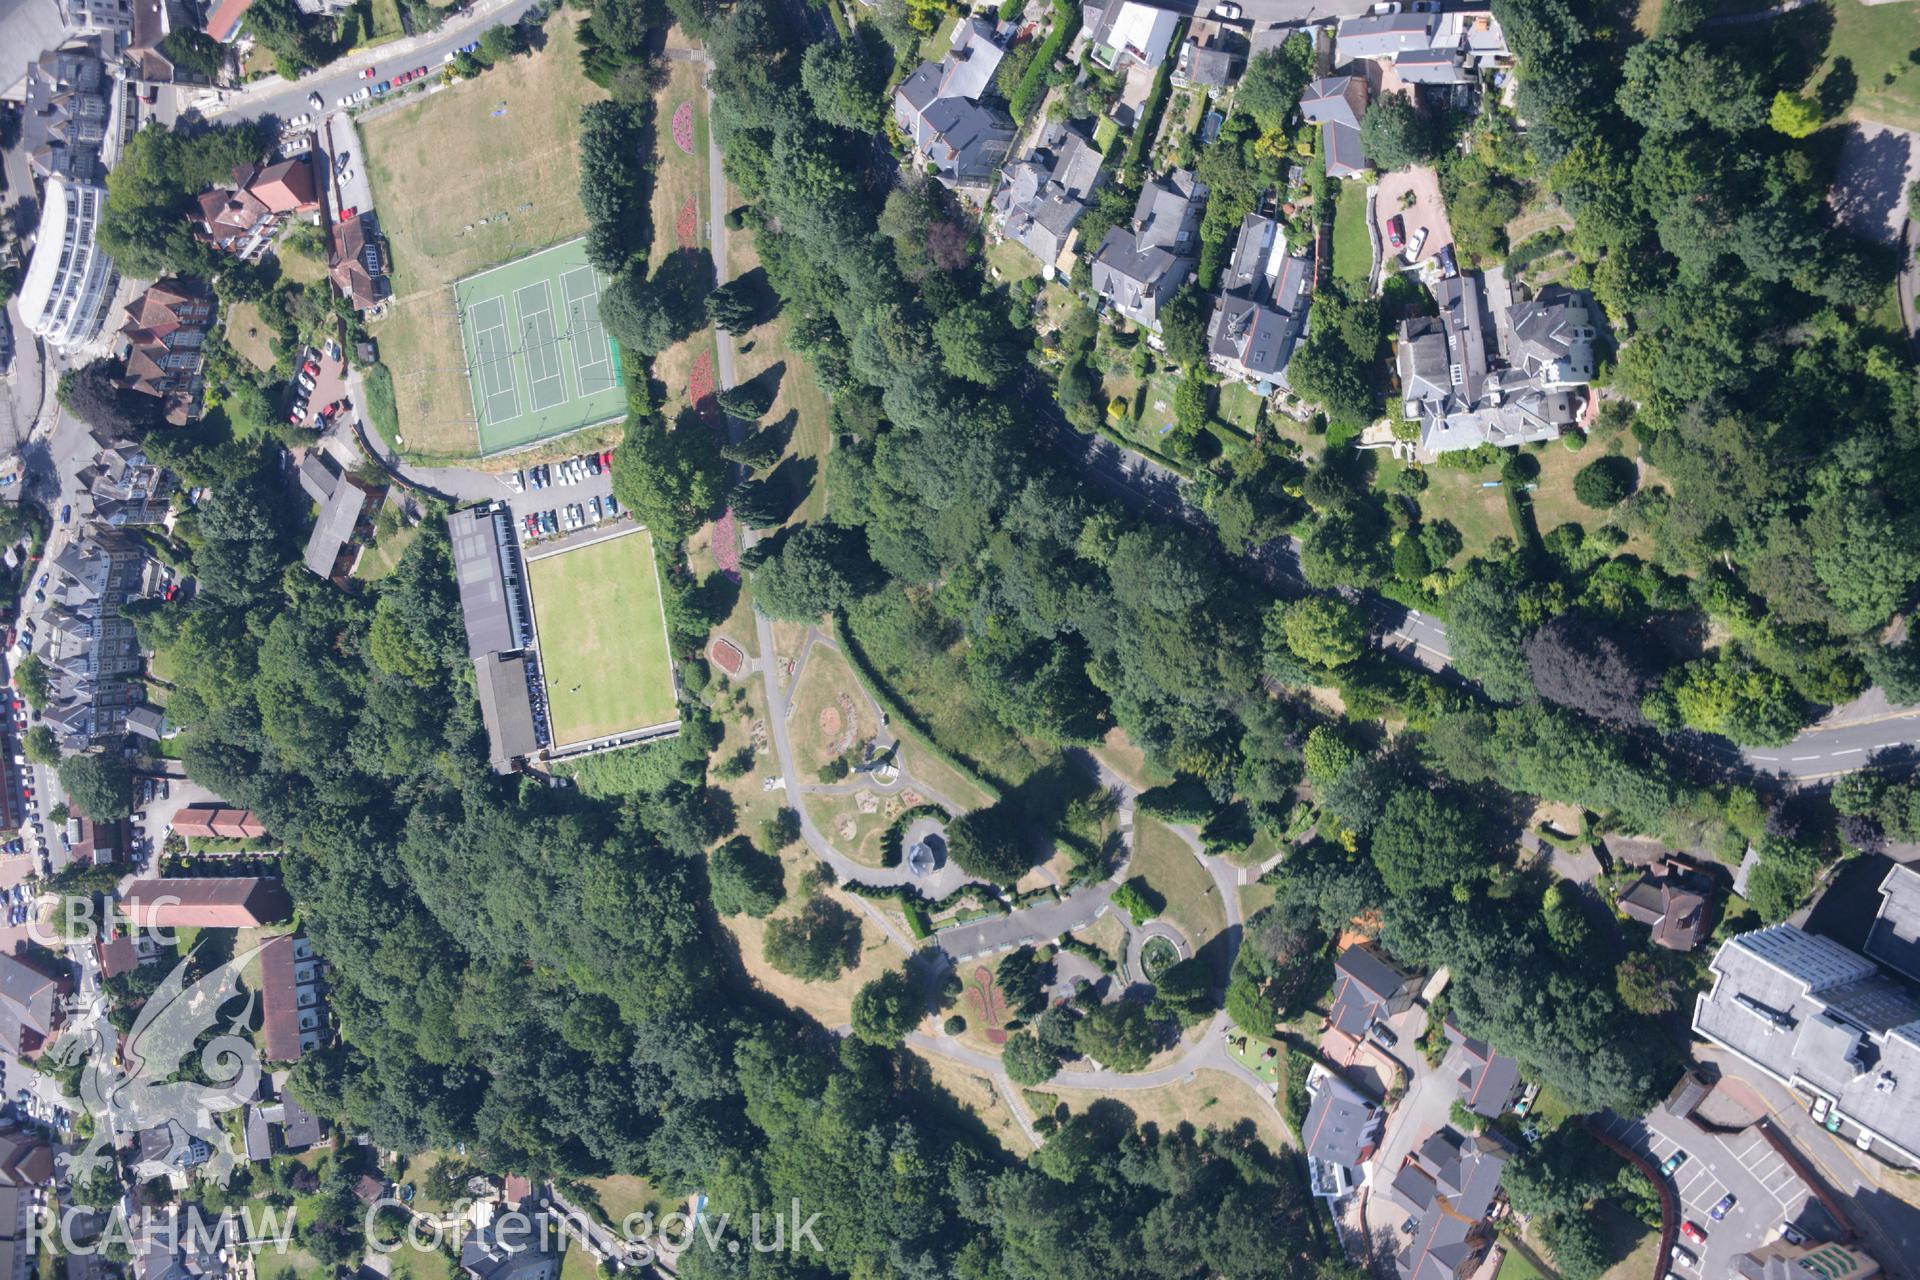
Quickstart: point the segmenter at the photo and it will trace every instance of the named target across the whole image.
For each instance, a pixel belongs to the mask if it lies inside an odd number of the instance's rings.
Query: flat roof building
[[[97,227],[107,199],[103,186],[72,180],[58,173],[47,178],[35,249],[19,292],[20,317],[36,335],[60,351],[70,351],[96,340],[103,328],[118,279],[112,262],[96,243]]]

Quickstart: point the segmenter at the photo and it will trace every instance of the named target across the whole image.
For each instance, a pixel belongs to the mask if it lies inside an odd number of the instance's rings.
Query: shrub
[[[1637,471],[1631,461],[1620,455],[1611,455],[1594,460],[1576,473],[1573,484],[1575,497],[1584,505],[1598,510],[1614,507],[1632,494],[1637,482]]]

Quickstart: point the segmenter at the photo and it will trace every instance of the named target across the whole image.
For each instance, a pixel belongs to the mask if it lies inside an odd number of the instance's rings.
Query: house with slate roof
[[[990,99],[994,76],[1005,53],[994,26],[977,17],[970,17],[955,27],[952,50],[942,62],[924,62],[893,92],[894,121],[922,159],[946,186],[969,186],[987,183],[1007,157],[1016,133],[1011,117]]]
[[[1497,1053],[1485,1042],[1466,1035],[1449,1016],[1443,1027],[1446,1038],[1460,1048],[1463,1067],[1456,1080],[1460,1093],[1460,1101],[1472,1113],[1488,1119],[1497,1118],[1508,1110],[1521,1088],[1519,1065],[1515,1059]]]
[[[1193,270],[1198,250],[1198,229],[1208,192],[1189,170],[1182,169],[1144,184],[1129,226],[1110,228],[1093,260],[1091,274],[1093,291],[1121,314],[1145,328],[1158,332],[1160,307],[1182,286]]]
[[[1486,5],[1471,2],[1462,4],[1417,3],[1381,3],[1367,13],[1340,21],[1336,37],[1336,65],[1360,59],[1390,63],[1403,83],[1441,85],[1476,83],[1480,70],[1509,66],[1513,60],[1500,25]]]
[[[1419,425],[1419,447],[1430,455],[1491,443],[1502,447],[1555,439],[1579,421],[1585,408],[1584,384],[1593,377],[1597,331],[1594,305],[1585,293],[1552,286],[1530,301],[1516,305],[1495,303],[1490,317],[1486,283],[1475,273],[1463,273],[1431,284],[1439,315],[1402,320],[1397,361],[1404,415]],[[1498,345],[1488,339],[1492,327]]]
[[[1209,364],[1215,371],[1248,384],[1265,395],[1284,382],[1284,371],[1304,330],[1310,301],[1311,259],[1302,255],[1289,255],[1278,223],[1260,212],[1251,212],[1244,217],[1231,258],[1222,279],[1223,290],[1208,321],[1207,339]]]
[[[1499,1200],[1501,1176],[1510,1153],[1493,1135],[1485,1133],[1468,1138],[1449,1127],[1433,1133],[1404,1163],[1389,1185],[1392,1198],[1412,1213],[1410,1239],[1394,1260],[1400,1280],[1459,1280],[1472,1274],[1492,1243],[1493,1233],[1488,1218]]]
[[[1656,945],[1681,952],[1694,950],[1706,934],[1712,882],[1687,863],[1671,857],[1659,865],[1647,868],[1620,896],[1616,906],[1628,918],[1651,927],[1651,939]]]
[[[1337,1200],[1368,1180],[1365,1167],[1378,1148],[1385,1124],[1385,1111],[1331,1072],[1316,1066],[1305,1085],[1311,1100],[1302,1132],[1302,1141],[1309,1163],[1310,1179],[1314,1195]]]
[[[162,401],[166,422],[182,426],[197,415],[202,385],[203,345],[216,311],[210,289],[200,281],[170,277],[155,282],[125,309],[127,319],[119,333],[128,343],[121,386]]]
[[[1358,944],[1344,949],[1336,959],[1334,996],[1328,1019],[1334,1028],[1356,1040],[1363,1038],[1375,1025],[1384,1023],[1412,1006],[1419,988],[1419,978],[1400,971],[1370,944]]]
[[[1368,167],[1361,143],[1360,125],[1369,104],[1369,86],[1364,76],[1350,74],[1321,77],[1309,83],[1299,102],[1303,118],[1321,128],[1327,177],[1343,178],[1361,175]]]
[[[1024,158],[1007,168],[990,204],[1001,234],[1021,245],[1049,271],[1058,268],[1072,241],[1072,232],[1100,179],[1102,155],[1081,131],[1061,123],[1049,126]]]

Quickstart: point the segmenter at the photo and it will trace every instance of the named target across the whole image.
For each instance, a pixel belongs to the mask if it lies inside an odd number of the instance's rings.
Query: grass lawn
[[[643,529],[526,562],[556,743],[562,746],[674,720],[676,708],[661,598],[650,533]]]
[[[568,1248],[559,1273],[559,1280],[597,1280],[600,1274],[598,1262],[580,1245],[574,1244]]]
[[[271,371],[275,366],[276,360],[272,345],[273,332],[266,327],[255,304],[246,302],[234,302],[226,309],[226,336],[238,353],[261,371]]]
[[[923,60],[939,62],[951,51],[953,31],[963,16],[958,9],[947,14],[933,32],[923,39],[920,49],[920,55]]]
[[[1359,283],[1367,280],[1372,268],[1372,248],[1366,225],[1366,187],[1362,182],[1344,179],[1339,186],[1332,239],[1333,261],[1332,271],[1336,279]]]
[[[1008,787],[1021,783],[1058,754],[1047,748],[1027,743],[1002,725],[982,703],[970,685],[964,666],[964,639],[945,651],[922,657],[901,652],[878,642],[873,610],[883,606],[879,598],[870,598],[875,603],[857,605],[849,612],[849,623],[863,650],[893,694],[915,712],[940,746],[969,760],[984,774]],[[910,756],[914,770],[920,769],[920,759]],[[911,727],[895,725],[897,733]]]
[[[355,568],[353,576],[364,581],[375,581],[392,573],[407,549],[418,535],[418,527],[408,526],[389,534],[378,537],[375,543],[364,551]]]
[[[1885,122],[1906,129],[1920,129],[1920,66],[1910,58],[1910,52],[1920,45],[1920,12],[1913,3],[1895,3],[1869,6],[1858,0],[1832,0],[1834,24],[1822,66],[1809,86],[1817,88],[1843,59],[1849,66],[1859,85],[1852,98],[1851,116]]]
[[[362,47],[377,45],[403,37],[407,33],[402,23],[398,0],[365,0],[369,6],[370,20],[367,37],[362,43]]]
[[[1186,1121],[1200,1128],[1228,1129],[1243,1120],[1251,1120],[1271,1149],[1284,1151],[1297,1145],[1272,1103],[1238,1078],[1204,1068],[1185,1081],[1155,1089],[1126,1092],[1116,1098],[1142,1123],[1153,1122],[1167,1131]],[[1048,1087],[1076,1114],[1097,1102],[1116,1100],[1115,1094]]]
[[[622,1224],[631,1215],[650,1212],[657,1218],[665,1206],[665,1201],[646,1179],[630,1175],[616,1175],[603,1178],[587,1180],[585,1184],[595,1192],[608,1219],[608,1224],[618,1233],[623,1231]]]
[[[988,1076],[944,1058],[910,1049],[910,1053],[923,1064],[932,1085],[966,1116],[968,1122],[976,1124],[1001,1145],[1009,1155],[1023,1159],[1033,1148],[1002,1095]]]
[[[673,61],[665,83],[655,96],[657,146],[651,208],[653,243],[649,258],[650,268],[655,268],[675,249],[706,247],[710,205],[708,194],[709,165],[707,104],[699,64],[687,61]],[[692,154],[684,153],[673,139],[671,121],[677,109],[686,103],[692,106]],[[681,239],[677,225],[678,217],[690,201],[692,205],[694,234],[690,240]]]
[[[788,433],[787,450],[773,474],[788,477],[795,488],[805,488],[789,520],[814,521],[826,513],[829,497],[822,475],[832,438],[831,407],[810,363],[792,349],[789,338],[790,321],[782,314],[735,338],[735,376],[745,383],[778,368],[779,387],[762,425]],[[752,231],[729,231],[727,238],[728,273],[733,279],[751,272],[760,266]]]
[[[1631,1216],[1611,1201],[1601,1201],[1593,1210],[1608,1256],[1614,1260],[1614,1265],[1606,1274],[1606,1280],[1625,1280],[1629,1277],[1646,1276],[1658,1270],[1656,1263],[1660,1232]]]
[[[587,225],[578,197],[579,161],[574,141],[581,106],[607,95],[580,74],[574,12],[563,9],[548,22],[548,47],[360,126],[361,140],[382,223],[392,251],[393,311],[372,330],[394,379],[401,434],[409,452],[433,456],[471,456],[477,449],[470,395],[447,286],[459,278],[579,235]],[[455,184],[423,179],[424,174],[458,174]]]
[[[1095,126],[1092,140],[1096,149],[1105,154],[1119,135],[1120,128],[1117,122],[1110,116],[1103,115]]]
[[[307,283],[327,278],[327,265],[318,257],[291,246],[285,236],[275,247],[275,257],[280,266],[282,277],[299,283]]]
[[[1546,1280],[1546,1273],[1542,1272],[1527,1256],[1509,1245],[1494,1280]]]
[[[1010,239],[1004,239],[986,248],[985,257],[988,265],[998,271],[1000,280],[1009,284],[1022,279],[1039,275],[1043,265],[1021,245]]]
[[[899,968],[903,958],[864,911],[858,900],[835,892],[828,896],[851,912],[860,923],[861,939],[858,963],[828,982],[809,982],[781,973],[764,959],[764,938],[769,921],[741,914],[721,921],[737,942],[742,966],[755,983],[776,1000],[804,1011],[828,1028],[849,1024],[853,997],[864,984],[888,970]],[[792,916],[803,904],[796,891],[799,874],[816,862],[803,843],[796,843],[781,856],[787,872],[788,897],[772,918]]]
[[[835,649],[816,643],[809,654],[796,688],[791,692],[792,708],[788,724],[797,763],[803,772],[809,775],[874,734],[877,729],[869,705],[849,664]]]
[[[1262,400],[1253,390],[1237,382],[1228,382],[1220,388],[1218,402],[1219,415],[1224,420],[1251,437],[1257,426]]]
[[[1127,870],[1129,878],[1143,875],[1148,885],[1165,899],[1164,916],[1182,932],[1196,952],[1225,926],[1224,907],[1219,901],[1213,879],[1184,842],[1162,822],[1142,814],[1135,815],[1135,851]]]

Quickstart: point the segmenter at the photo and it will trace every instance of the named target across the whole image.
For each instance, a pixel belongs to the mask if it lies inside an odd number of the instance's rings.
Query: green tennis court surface
[[[585,259],[583,240],[574,240],[462,279],[453,286],[482,454],[491,454],[620,417],[627,407],[616,350],[599,320],[598,301],[603,281]]]

